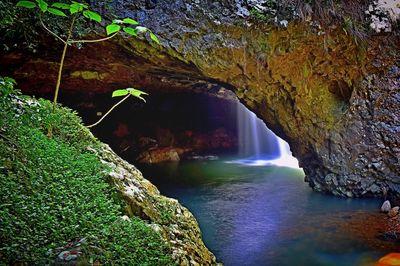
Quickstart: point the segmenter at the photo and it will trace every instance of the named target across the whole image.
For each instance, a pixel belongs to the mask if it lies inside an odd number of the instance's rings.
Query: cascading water
[[[295,168],[299,168],[299,164],[297,159],[293,156],[290,150],[289,144],[282,139],[275,135],[278,140],[279,146],[280,155],[279,158],[270,161],[268,162],[274,165],[290,167]]]
[[[297,159],[293,157],[288,144],[283,140],[277,136],[270,130],[265,125],[262,120],[258,119],[256,115],[246,108],[246,107],[237,100],[237,121],[239,145],[239,156],[246,159],[239,160],[238,162],[250,165],[276,165],[297,168],[299,167]]]
[[[267,157],[271,159],[275,158],[279,156],[278,142],[273,132],[269,130],[261,120],[257,118],[257,116],[246,108],[246,107],[237,100],[237,107],[236,105],[237,115],[238,139],[239,143],[239,157],[249,157],[253,159],[259,159]]]

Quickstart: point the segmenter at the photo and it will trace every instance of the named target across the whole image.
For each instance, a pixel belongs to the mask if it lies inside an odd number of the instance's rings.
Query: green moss
[[[123,214],[122,203],[117,196],[115,189],[106,182],[108,170],[93,152],[100,145],[80,123],[80,119],[72,112],[65,108],[58,108],[54,115],[51,111],[51,102],[44,100],[37,101],[28,97],[2,94],[0,104],[0,263],[13,264],[17,263],[42,265],[52,261],[60,250],[69,243],[86,238],[85,244],[81,247],[83,252],[82,258],[86,263],[98,261],[102,264],[129,265],[171,265],[172,261],[169,248],[158,233],[142,220],[133,217],[131,221],[124,221],[120,218]],[[51,122],[54,127],[54,137],[50,140],[46,135],[47,125]]]
[[[93,79],[98,80],[102,80],[108,77],[110,75],[107,73],[99,73],[95,71],[90,71],[86,70],[88,71],[75,71],[71,73],[71,77],[78,78],[80,77],[85,80],[91,80]]]
[[[162,224],[172,224],[175,218],[175,214],[173,209],[171,209],[171,203],[169,203],[165,200],[164,199],[159,202],[158,207],[159,210],[161,215],[160,218],[159,223]]]

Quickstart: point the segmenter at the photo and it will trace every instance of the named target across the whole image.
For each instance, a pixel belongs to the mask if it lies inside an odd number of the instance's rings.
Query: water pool
[[[303,180],[304,174],[301,169],[273,166],[254,166],[232,163],[232,160],[219,160],[217,161],[193,161],[141,167],[144,175],[158,187],[163,194],[177,199],[195,215],[202,231],[204,242],[216,256],[218,260],[228,266],[259,265],[333,265],[341,266],[370,265],[388,252],[393,252],[393,245],[389,247],[377,240],[368,229],[370,217],[376,217],[382,200],[370,199],[345,199],[313,192]]]

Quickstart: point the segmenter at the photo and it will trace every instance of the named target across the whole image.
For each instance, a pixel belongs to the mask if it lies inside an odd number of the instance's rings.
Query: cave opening
[[[271,132],[260,119],[239,102],[234,94],[226,92],[220,94],[188,91],[172,93],[150,92],[146,103],[133,98],[123,104],[91,131],[101,140],[107,143],[123,158],[132,163],[165,195],[176,199],[193,213],[200,225],[204,242],[220,261],[227,265],[277,265],[357,265],[373,254],[374,258],[383,255],[361,237],[357,228],[376,208],[377,200],[370,199],[348,200],[315,193],[304,181],[304,173],[291,153],[288,144]],[[79,104],[72,105],[77,96],[64,95],[63,103],[78,110],[87,125],[97,121],[99,112],[104,112],[116,101],[107,94],[80,98]]]
[[[142,227],[158,233],[171,249],[163,251],[155,258],[162,260],[164,255],[179,256],[179,265],[214,265],[213,253],[223,265],[338,265],[372,265],[388,252],[399,250],[400,207],[384,205],[388,214],[378,214],[380,199],[344,199],[339,197],[399,196],[400,188],[399,107],[400,61],[398,27],[374,30],[370,23],[377,15],[382,23],[392,21],[375,1],[304,1],[304,6],[298,1],[173,1],[141,0],[137,1],[108,1],[104,7],[100,1],[83,1],[95,11],[84,11],[83,4],[76,13],[96,21],[104,14],[105,38],[98,28],[81,43],[76,38],[83,33],[79,24],[76,34],[69,33],[60,64],[59,46],[51,35],[43,35],[32,22],[37,16],[28,17],[11,8],[3,30],[7,33],[2,60],[2,75],[13,77],[30,93],[53,90],[58,68],[58,86],[62,78],[60,103],[78,111],[85,125],[93,124],[120,99],[111,98],[111,90],[134,86],[150,92],[145,103],[132,97],[116,109],[101,124],[89,130],[101,141],[109,145],[121,157],[136,167],[131,167],[108,149],[96,144],[75,116],[59,116],[71,118],[79,134],[73,141],[79,145],[51,138],[52,120],[40,119],[29,111],[30,121],[41,122],[39,127],[28,131],[18,109],[25,110],[25,102],[16,97],[11,122],[0,119],[0,144],[6,143],[0,173],[5,188],[1,211],[8,220],[4,228],[17,234],[2,234],[10,244],[0,248],[0,262],[4,257],[1,250],[12,254],[9,258],[29,264],[25,255],[40,252],[48,257],[58,254],[57,259],[81,258],[97,265],[102,254],[108,256],[106,263],[117,257],[124,261],[138,261],[138,256],[115,241],[123,239],[127,247],[142,239],[148,245],[136,251],[146,255],[151,246],[160,246],[134,234],[116,235],[113,227],[140,217]],[[93,237],[89,230],[80,230],[86,225],[95,232],[108,235],[104,240],[123,256],[99,245],[87,245],[94,256],[86,256],[85,242]],[[38,1],[19,1],[18,7],[37,8],[48,15],[67,6],[63,1],[50,7]],[[124,199],[104,215],[96,215],[105,205],[93,195],[116,198],[115,191]],[[21,24],[28,41],[21,43],[13,39],[12,24]],[[61,32],[51,27],[63,24],[46,17],[40,18],[41,25],[52,34]],[[272,132],[256,115],[263,118],[274,132],[288,140],[304,169],[304,173],[287,143]],[[125,35],[101,44],[91,38],[110,39],[119,32]],[[198,221],[206,248],[201,241],[197,223],[181,204],[189,209]],[[45,191],[57,192],[54,197],[37,193],[36,184]],[[236,92],[238,96],[254,113],[241,104],[235,95],[221,86]],[[38,111],[36,102],[27,100],[26,105]],[[65,128],[62,120],[54,129],[60,133]],[[93,176],[94,183],[80,181],[84,176]],[[34,143],[25,154],[24,146],[15,143]],[[79,187],[84,188],[80,202],[76,201]],[[66,123],[66,140],[73,134]],[[125,38],[133,32],[142,34],[136,38]],[[70,7],[71,14],[77,10],[75,1]],[[110,230],[101,230],[102,223],[109,225]],[[51,210],[50,215],[40,215],[42,210]],[[14,257],[13,248],[24,252]],[[15,1],[5,0],[15,9]],[[24,131],[16,131],[23,122]],[[32,242],[41,248],[29,248]],[[61,182],[50,184],[50,178]],[[80,186],[69,186],[71,180]],[[22,237],[27,231],[32,237]],[[81,136],[92,140],[86,143]],[[72,216],[74,223],[66,223]],[[73,212],[68,206],[78,207]]]
[[[215,160],[223,158],[235,163],[251,165],[278,165],[299,168],[298,162],[292,155],[288,144],[276,135],[252,112],[241,103],[233,92],[220,88],[219,93],[191,92],[159,93],[151,93],[144,102],[132,97],[117,108],[98,125],[91,129],[95,136],[107,143],[122,157],[128,161],[137,164],[152,164],[185,160]],[[76,102],[76,95],[66,93],[62,99],[63,103],[77,110],[83,118],[85,124],[90,124],[99,119],[116,100],[106,94],[83,96]]]
[[[112,147],[122,158],[132,163],[165,195],[176,199],[193,213],[199,224],[205,244],[216,255],[217,259],[227,265],[282,265],[357,265],[366,260],[384,255],[375,245],[374,238],[368,237],[375,233],[372,229],[366,233],[368,241],[360,233],[359,227],[375,210],[379,200],[371,199],[350,200],[314,193],[304,181],[304,173],[291,153],[288,145],[265,126],[264,122],[239,102],[234,94],[224,90],[222,94],[190,91],[186,92],[151,92],[146,98],[146,103],[132,97],[121,105],[97,126],[91,129],[95,136]],[[86,125],[93,123],[119,99],[112,99],[109,94],[80,94],[64,92],[60,101],[65,105],[77,110]]]

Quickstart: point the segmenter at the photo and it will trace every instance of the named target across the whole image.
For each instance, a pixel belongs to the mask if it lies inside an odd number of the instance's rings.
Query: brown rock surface
[[[151,164],[155,164],[165,162],[170,162],[179,161],[180,159],[178,152],[175,148],[169,147],[165,147],[163,148],[152,148],[139,154],[138,158],[136,160],[141,163]]]
[[[395,206],[397,207],[393,207],[388,213],[388,216],[392,218],[397,216],[399,213],[399,206]]]

